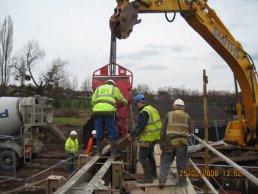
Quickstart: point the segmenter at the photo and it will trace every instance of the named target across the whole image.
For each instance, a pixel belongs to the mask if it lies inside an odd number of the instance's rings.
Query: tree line
[[[20,96],[43,95],[56,99],[77,98],[90,98],[92,93],[91,82],[91,77],[87,76],[83,82],[81,87],[78,89],[79,84],[76,76],[71,76],[66,70],[67,65],[69,65],[69,61],[58,57],[52,61],[49,66],[44,64],[44,60],[46,53],[36,40],[28,40],[17,53],[12,54],[13,44],[13,23],[11,16],[7,16],[1,24],[0,20],[0,96],[8,95],[11,96]],[[200,101],[202,95],[200,91],[193,89],[188,89],[184,87],[171,87],[173,86],[160,87],[157,91],[153,91],[147,84],[140,84],[133,88],[133,94],[142,93],[153,99],[155,95],[162,96],[163,99],[166,98],[180,97],[187,101],[196,102]],[[210,100],[211,102],[221,104],[234,96],[231,91],[209,91]],[[35,75],[35,70],[39,69],[39,68],[42,63],[46,66],[45,70],[38,76]],[[15,82],[19,84],[10,84],[10,82],[14,83]]]

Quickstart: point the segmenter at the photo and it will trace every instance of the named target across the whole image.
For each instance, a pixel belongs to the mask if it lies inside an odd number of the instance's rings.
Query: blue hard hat
[[[143,100],[144,100],[144,95],[140,94],[137,94],[134,98],[134,102],[135,104],[140,101]]]

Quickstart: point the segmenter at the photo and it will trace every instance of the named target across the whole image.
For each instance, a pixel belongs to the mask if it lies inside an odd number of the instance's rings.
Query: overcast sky
[[[109,24],[109,19],[116,5],[116,0],[0,0],[0,22],[2,22],[7,15],[11,16],[14,23],[14,44],[13,53],[17,53],[28,40],[34,40],[38,41],[40,46],[46,51],[46,56],[39,69],[39,72],[45,69],[52,61],[58,57],[69,60],[69,64],[67,68],[71,74],[78,76],[79,86],[85,78],[91,76],[92,72],[101,67],[109,62],[110,36]],[[159,88],[168,86],[175,87],[182,87],[201,90],[203,86],[202,77],[203,69],[206,69],[209,81],[208,88],[219,90],[233,90],[234,88],[232,72],[228,66],[223,60],[184,20],[178,13],[173,23],[168,23],[165,18],[164,14],[140,14],[139,16],[142,20],[141,24],[135,26],[133,32],[128,39],[117,41],[117,63],[127,68],[133,72],[134,76],[134,88],[139,84],[146,84],[155,91]],[[257,10],[258,4],[258,0],[249,0],[248,2],[241,0],[226,0],[222,1],[216,0],[209,0],[208,3],[210,7],[214,9],[219,17],[228,28],[231,33],[242,45],[245,51],[250,54],[256,65],[258,56],[258,37],[257,33],[258,25],[258,14]]]

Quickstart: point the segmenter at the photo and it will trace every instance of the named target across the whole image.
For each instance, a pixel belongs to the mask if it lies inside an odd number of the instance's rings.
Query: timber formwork
[[[143,175],[141,164],[138,163],[132,155],[136,155],[135,145],[128,143],[127,138],[123,138],[118,144],[120,149],[120,157],[112,158],[107,155],[110,150],[110,146],[108,145],[104,148],[102,153],[102,157],[98,156],[90,157],[87,155],[81,155],[79,158],[79,165],[82,168],[77,172],[62,186],[54,193],[59,194],[69,193],[78,194],[86,193],[105,194],[111,194],[127,193],[136,194],[145,193],[154,194],[161,193],[159,194],[188,193],[196,193],[191,183],[187,177],[188,186],[184,187],[176,186],[177,178],[169,175],[167,182],[163,189],[159,188],[158,179],[154,179],[154,182],[150,184],[140,184],[135,181]],[[155,157],[157,165],[157,171],[159,175],[160,157],[160,151],[158,145],[155,148]],[[171,170],[176,172],[176,167],[174,162],[171,167]]]

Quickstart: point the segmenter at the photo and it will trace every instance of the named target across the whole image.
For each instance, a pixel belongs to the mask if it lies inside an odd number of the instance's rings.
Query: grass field
[[[53,118],[53,123],[58,125],[71,126],[79,127],[84,125],[86,121],[84,119],[78,118],[69,118],[63,117],[59,117],[57,118]]]

